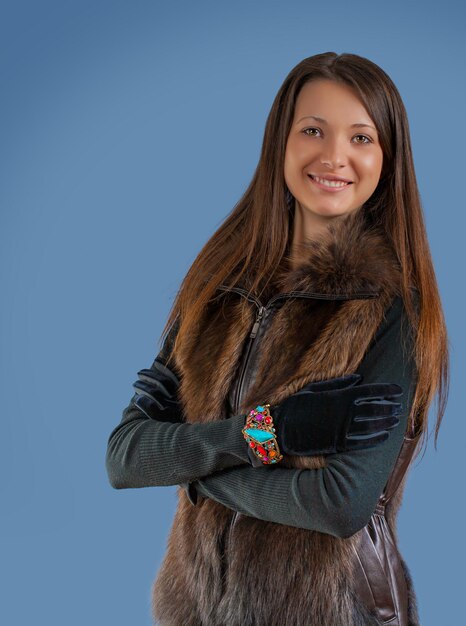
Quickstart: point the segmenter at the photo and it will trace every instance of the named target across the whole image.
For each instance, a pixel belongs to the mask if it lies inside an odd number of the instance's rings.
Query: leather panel
[[[384,515],[386,505],[396,492],[402,482],[410,463],[419,440],[405,436],[401,450],[383,493],[380,498],[375,511],[367,525],[360,531],[361,539],[355,555],[355,565],[354,590],[366,607],[370,610],[384,623],[393,626],[408,626],[408,589],[400,554],[391,530]]]

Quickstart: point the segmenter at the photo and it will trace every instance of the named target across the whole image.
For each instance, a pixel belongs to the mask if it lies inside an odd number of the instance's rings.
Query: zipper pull
[[[256,335],[265,309],[264,305],[263,307],[262,305],[259,309],[256,319],[251,332],[250,334],[250,338],[254,339]]]

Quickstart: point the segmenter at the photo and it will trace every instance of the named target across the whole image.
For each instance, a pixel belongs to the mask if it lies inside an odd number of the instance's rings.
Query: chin
[[[334,209],[318,211],[314,210],[310,212],[317,216],[325,219],[326,218],[330,219],[343,216],[348,215],[356,211],[358,209],[347,209],[341,208],[339,209]]]

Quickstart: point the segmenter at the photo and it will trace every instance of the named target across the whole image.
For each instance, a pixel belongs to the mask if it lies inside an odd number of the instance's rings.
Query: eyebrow
[[[298,120],[297,124],[301,122],[303,120],[307,118],[312,118],[321,123],[327,124],[326,120],[320,117],[312,115],[308,115],[303,117]],[[369,124],[361,123],[355,123],[351,125],[350,124],[350,128],[357,127],[366,127],[371,128],[377,132],[375,127]]]

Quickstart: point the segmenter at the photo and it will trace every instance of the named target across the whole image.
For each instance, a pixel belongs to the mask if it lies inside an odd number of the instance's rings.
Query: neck
[[[346,217],[346,215],[329,216],[316,214],[304,208],[295,199],[295,207],[294,211],[292,240],[290,250],[290,267],[294,270],[299,266],[300,262],[299,258],[302,247],[306,242],[325,234],[328,230],[329,225],[334,221],[340,221]]]

